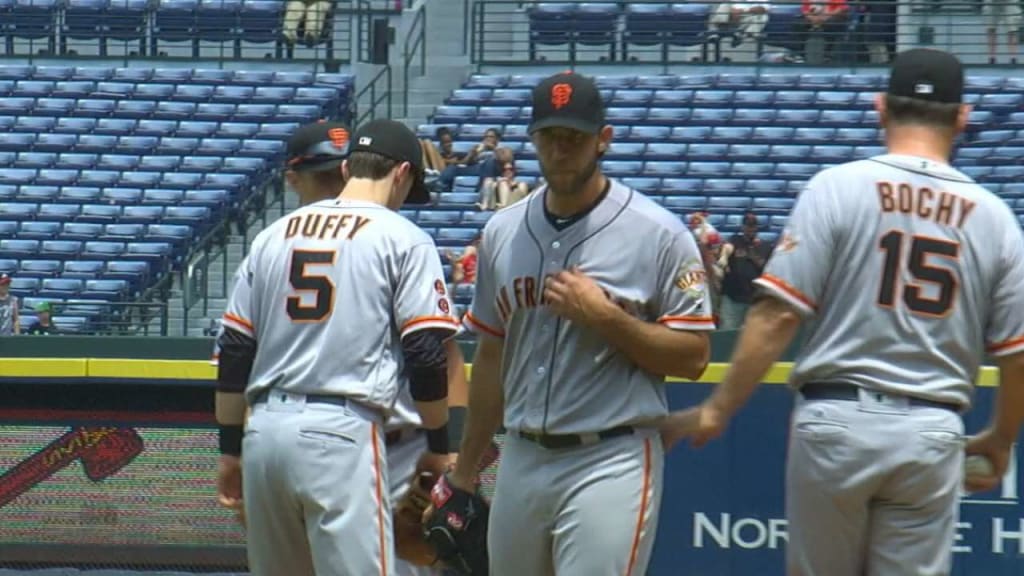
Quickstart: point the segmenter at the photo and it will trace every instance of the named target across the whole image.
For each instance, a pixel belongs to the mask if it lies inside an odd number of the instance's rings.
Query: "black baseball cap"
[[[407,162],[411,164],[415,180],[406,200],[406,204],[425,204],[430,202],[431,198],[424,180],[425,175],[422,151],[419,140],[407,126],[397,121],[386,119],[375,119],[359,127],[353,137],[350,152],[370,152],[379,154],[399,162]]]
[[[350,130],[344,123],[321,121],[300,126],[288,140],[286,152],[288,169],[303,172],[310,172],[331,170],[340,166],[348,154],[350,143]]]
[[[598,134],[605,124],[605,110],[599,89],[591,78],[570,72],[563,72],[549,77],[538,84],[533,90],[531,123],[528,130],[531,134],[544,128],[559,127],[573,129],[590,134]]]
[[[956,56],[943,51],[932,49],[911,49],[898,54],[892,64],[888,90],[889,95],[916,99],[939,103],[962,103],[964,84],[964,72],[963,65]]]

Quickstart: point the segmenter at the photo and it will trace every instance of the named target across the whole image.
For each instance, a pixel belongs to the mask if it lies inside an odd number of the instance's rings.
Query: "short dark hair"
[[[492,128],[488,128],[485,132],[485,137],[488,133],[493,132],[499,140],[502,138],[502,133],[500,129],[496,127],[490,127]]]
[[[439,141],[444,135],[452,136],[452,131],[447,127],[443,126],[436,130],[435,136]]]
[[[344,188],[345,180],[344,176],[339,166],[334,169],[311,172],[309,173],[319,190],[325,191],[329,191],[335,194],[339,193]]]
[[[381,180],[387,177],[399,164],[396,160],[374,152],[364,151],[355,151],[350,154],[347,160],[348,170],[350,178],[364,178],[372,180]]]
[[[918,125],[951,130],[955,128],[961,104],[957,103],[939,103],[901,96],[886,94],[885,100],[887,117],[889,122],[898,125]]]

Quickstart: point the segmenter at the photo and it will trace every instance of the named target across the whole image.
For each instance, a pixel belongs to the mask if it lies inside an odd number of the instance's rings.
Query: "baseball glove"
[[[488,572],[487,533],[489,513],[489,506],[485,500],[477,494],[462,490],[450,484],[445,475],[431,489],[432,513],[426,521],[424,528],[425,537],[436,552],[437,558],[450,569],[464,576],[486,576]]]
[[[421,474],[413,480],[408,490],[395,507],[393,517],[393,524],[395,547],[397,556],[413,565],[422,566],[430,566],[434,564],[439,556],[431,544],[426,539],[422,522],[424,512],[430,504],[430,490],[434,483],[434,476],[430,474]]]

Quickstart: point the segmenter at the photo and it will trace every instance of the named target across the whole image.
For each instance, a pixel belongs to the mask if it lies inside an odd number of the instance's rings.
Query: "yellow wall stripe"
[[[216,369],[206,360],[156,360],[89,358],[0,358],[0,378],[76,378],[154,380],[212,380],[216,378]],[[770,384],[785,384],[794,365],[790,362],[779,362],[771,370],[763,382]],[[711,363],[698,382],[713,383],[721,382],[728,367],[728,363]],[[993,387],[998,384],[998,369],[986,365],[981,369],[978,386]],[[676,378],[669,378],[669,382],[676,383],[688,381]],[[467,373],[471,373],[471,365],[467,365]]]

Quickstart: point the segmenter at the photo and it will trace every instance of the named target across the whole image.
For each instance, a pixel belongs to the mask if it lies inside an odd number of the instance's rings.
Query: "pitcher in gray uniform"
[[[644,575],[653,545],[662,490],[663,451],[657,427],[667,412],[664,376],[700,377],[709,359],[709,331],[714,328],[705,272],[695,241],[680,219],[643,195],[602,175],[598,163],[611,142],[613,128],[605,124],[602,97],[591,79],[577,74],[558,74],[541,82],[533,91],[533,118],[529,128],[547,184],[534,194],[494,215],[485,227],[479,248],[476,292],[463,324],[480,336],[473,366],[468,416],[458,463],[448,482],[462,490],[471,489],[479,461],[500,423],[508,429],[497,478],[487,538],[492,576],[559,576]]]
[[[790,384],[798,391],[791,423],[786,480],[786,510],[788,521],[787,573],[793,576],[948,576],[966,453],[961,413],[970,408],[979,367],[987,352],[1000,368],[1000,388],[990,427],[966,441],[966,452],[989,459],[993,473],[967,476],[967,490],[987,490],[999,485],[1024,416],[1024,236],[1007,204],[948,164],[955,138],[967,126],[969,107],[962,104],[963,69],[956,57],[940,51],[917,49],[901,53],[893,64],[887,92],[876,103],[889,153],[825,170],[812,178],[799,198],[772,258],[757,283],[764,294],[749,315],[726,377],[702,406],[670,417],[670,440],[691,437],[698,446],[719,435],[807,319],[807,339],[795,362]]]
[[[355,132],[344,168],[348,180],[339,198],[310,203],[275,222],[256,237],[229,299],[219,343],[217,409],[222,454],[218,482],[222,503],[242,499],[247,523],[249,569],[254,576],[308,576],[395,575],[389,472],[385,463],[384,424],[406,385],[426,432],[428,454],[419,467],[439,476],[448,462],[446,341],[459,330],[443,285],[443,270],[432,238],[396,212],[403,202],[428,202],[418,139],[406,126],[390,120],[374,120]],[[346,135],[337,132],[325,142],[311,142],[311,147],[347,145]],[[247,404],[252,409],[242,437],[242,422]]]

